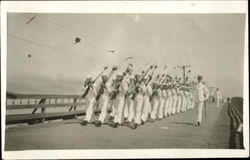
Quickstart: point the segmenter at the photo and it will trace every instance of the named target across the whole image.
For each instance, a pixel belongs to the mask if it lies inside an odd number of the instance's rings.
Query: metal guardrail
[[[26,123],[31,124],[35,123],[36,122],[44,122],[45,120],[60,119],[67,119],[76,117],[80,115],[84,115],[85,114],[85,110],[77,110],[78,106],[86,105],[86,102],[82,99],[81,95],[57,95],[27,94],[23,94],[7,93],[6,95],[7,99],[6,110],[14,110],[33,109],[32,113],[28,114],[24,114],[6,115],[6,124]],[[65,107],[69,106],[69,108],[68,112],[66,112],[46,113],[46,108]],[[41,113],[37,113],[39,109],[40,110],[41,108]]]
[[[234,97],[231,99],[231,103],[228,104],[228,112],[230,120],[230,143],[229,148],[234,149],[242,149],[244,148],[243,141],[243,104],[243,99],[239,97]]]

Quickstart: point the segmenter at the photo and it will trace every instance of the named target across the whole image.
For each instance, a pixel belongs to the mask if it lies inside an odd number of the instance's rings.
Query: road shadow
[[[193,123],[187,122],[170,122],[174,124],[179,124],[193,126],[197,126]]]

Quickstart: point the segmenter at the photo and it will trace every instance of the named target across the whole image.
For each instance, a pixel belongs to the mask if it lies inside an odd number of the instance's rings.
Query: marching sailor
[[[176,113],[177,100],[177,96],[176,85],[175,86],[176,82],[174,82],[173,89],[172,88],[173,97],[172,110],[172,115],[175,115]]]
[[[161,90],[158,88],[158,84],[157,81],[154,81],[152,84],[152,88],[153,92],[151,96],[151,102],[152,108],[151,112],[150,117],[152,120],[156,120],[157,113],[160,101],[160,99],[159,95],[161,94]]]
[[[179,84],[178,84],[176,89],[177,97],[177,111],[176,109],[177,113],[178,114],[179,114],[181,110],[181,105],[182,101],[181,92],[179,86]]]
[[[91,121],[94,115],[93,109],[94,107],[95,98],[97,94],[95,86],[96,85],[92,83],[92,78],[91,76],[87,76],[87,77],[84,84],[83,89],[82,87],[83,93],[83,97],[86,101],[87,110],[86,111],[86,116],[84,120],[82,121],[82,125],[87,125],[87,123]]]
[[[101,112],[97,122],[96,121],[96,126],[100,127],[102,123],[104,123],[105,118],[106,120],[107,112],[107,108],[109,99],[109,95],[111,92],[111,87],[109,82],[107,82],[108,77],[106,76],[108,75],[102,75],[102,83],[101,81],[98,87],[97,86],[97,91],[101,92],[100,95],[99,101],[99,105],[101,109]]]
[[[146,80],[148,79],[144,78],[143,80],[143,84],[144,82],[146,86],[146,91],[143,97],[143,110],[141,118],[142,122],[143,125],[147,120],[149,117],[150,111],[151,111],[150,96],[152,93],[152,89],[150,85],[148,84],[147,86],[146,82],[147,84]]]
[[[135,74],[135,85],[136,83],[135,90],[136,88],[135,92],[134,103],[136,113],[135,114],[135,127],[136,127],[141,124],[141,119],[143,103],[143,96],[146,92],[146,86],[143,80],[142,81],[140,85],[140,82],[142,77],[141,77],[140,73],[136,73],[138,74]]]
[[[132,98],[133,95],[131,94],[134,92],[135,88],[135,82],[133,74],[132,76],[131,74],[129,78],[130,82],[128,85],[128,89],[126,97],[126,104],[128,107],[128,117],[127,121],[130,123],[134,122],[135,113],[134,102]]]
[[[172,83],[169,83],[168,90],[167,91],[169,103],[168,102],[168,107],[167,112],[168,116],[170,116],[172,112],[173,97],[172,87],[174,87],[170,84]]]
[[[160,121],[163,117],[164,108],[165,102],[166,92],[160,85],[159,90],[160,88],[159,97],[159,107],[157,116]]]
[[[110,121],[114,119],[115,111],[115,105],[116,99],[111,99],[113,98],[109,97],[109,105],[111,109],[111,111],[109,119]],[[112,79],[111,90],[113,90],[115,86],[116,83],[115,82],[116,80],[114,79],[116,78]]]
[[[170,90],[170,86],[168,81],[167,81],[165,91],[166,93],[165,98],[164,111],[164,115],[166,118],[169,114],[170,106],[170,96],[171,98]]]
[[[219,107],[222,96],[220,90],[219,92],[219,88],[217,88],[216,92],[215,96],[216,94],[216,99],[217,105],[215,106]]]
[[[123,120],[124,103],[125,101],[125,95],[127,91],[128,87],[126,83],[124,82],[123,78],[123,74],[119,73],[118,72],[115,84],[115,86],[114,90],[116,90],[117,94],[115,98],[116,98],[115,103],[115,107],[114,124],[113,122],[112,127],[117,128],[119,124],[122,124]]]
[[[181,98],[182,100],[181,107],[182,105],[181,110],[183,112],[187,111],[186,110],[185,106],[186,102],[186,98],[184,94],[185,90],[185,87],[182,83],[181,90]]]

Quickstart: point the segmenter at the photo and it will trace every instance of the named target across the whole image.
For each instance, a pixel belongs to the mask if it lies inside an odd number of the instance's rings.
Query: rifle
[[[147,70],[141,79],[139,83],[140,84],[141,84],[143,80],[150,70],[153,69],[153,65],[151,65]]]
[[[163,73],[160,79],[159,78],[159,83],[162,81],[165,75]]]
[[[155,65],[154,69],[148,79],[146,83],[146,87],[148,84],[152,79],[154,73],[157,67],[157,65]]]
[[[104,83],[99,90],[97,95],[95,99],[97,100],[95,101],[98,101],[100,97],[103,93],[105,88],[104,85],[106,84],[113,74],[117,69],[117,67],[113,67],[107,78],[106,82],[102,82]]]
[[[120,82],[118,85],[117,84],[115,89],[110,95],[111,100],[115,99],[119,92],[119,90],[118,90],[120,86]],[[129,64],[123,73],[122,77],[120,81],[122,82],[122,81],[126,75],[127,74],[131,72],[131,71],[130,67],[134,66],[130,63]]]
[[[153,70],[153,65],[151,65],[144,74],[142,78],[141,76],[141,79],[138,83],[137,81],[138,85],[140,85],[145,77],[152,68]],[[135,94],[139,92],[139,87],[138,86],[136,87],[135,88],[134,92],[130,93],[128,93],[128,95],[131,94],[133,94],[131,98],[132,99],[136,98],[135,97]]]
[[[108,67],[104,67],[104,70],[92,81],[87,84],[88,86],[88,87],[84,93],[83,92],[82,98],[86,98],[85,97],[88,93],[92,85],[93,84],[94,84],[97,79],[102,75],[104,71],[108,69]]]

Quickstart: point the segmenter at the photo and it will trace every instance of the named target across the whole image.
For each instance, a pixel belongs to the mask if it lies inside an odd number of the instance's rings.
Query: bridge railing
[[[38,122],[44,122],[45,120],[64,119],[74,118],[81,115],[84,115],[86,111],[84,110],[78,110],[78,106],[82,106],[86,105],[86,104],[85,100],[80,96],[82,95],[57,95],[27,94],[23,94],[7,93],[6,98],[6,109],[7,111],[14,110],[18,110],[20,111],[26,109],[32,109],[32,113],[18,114],[10,115],[6,115],[6,124],[26,123],[31,124]],[[61,112],[61,111],[53,113],[46,112],[46,109],[51,108],[57,108],[59,107],[69,107],[67,112]]]
[[[230,144],[229,148],[234,149],[242,149],[244,148],[243,139],[243,98],[239,97],[234,97],[232,98],[231,99],[231,103],[229,103],[228,107],[228,111],[230,119]]]

